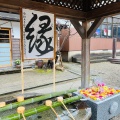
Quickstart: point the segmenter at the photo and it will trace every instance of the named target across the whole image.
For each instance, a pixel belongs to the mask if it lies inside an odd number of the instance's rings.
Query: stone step
[[[108,61],[120,61],[120,57],[115,57],[117,58],[108,58]]]
[[[101,54],[90,54],[90,62],[92,63],[97,62],[110,61],[111,61],[111,60],[112,56],[111,58],[112,54],[108,53],[110,54],[103,54],[99,53]],[[79,54],[80,55],[76,55],[72,57],[72,62],[79,62],[80,64],[81,59],[81,55]],[[118,53],[117,56],[115,59],[115,61],[119,61],[117,60],[120,59],[120,57]]]
[[[95,56],[97,57],[90,57],[90,60],[94,60],[99,59],[97,60],[104,59],[108,59],[109,56],[104,57],[102,56],[97,56],[99,57]],[[73,58],[71,59],[76,59],[77,61],[81,61],[81,58]]]
[[[118,64],[120,64],[120,61],[114,62],[116,61],[112,61],[111,63]]]
[[[106,62],[108,60],[106,59],[93,59],[95,60],[90,60],[90,63],[95,63],[102,62]],[[80,63],[81,65],[81,61],[77,61],[76,63]]]
[[[116,64],[120,64],[120,57],[118,56],[115,58],[108,58],[108,62],[109,61],[112,63]]]

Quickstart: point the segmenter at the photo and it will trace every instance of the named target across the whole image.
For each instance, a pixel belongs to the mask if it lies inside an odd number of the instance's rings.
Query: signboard
[[[43,12],[32,10],[26,9],[22,9],[23,28],[23,40],[24,58],[27,59],[31,59],[48,58],[54,58],[54,14]]]

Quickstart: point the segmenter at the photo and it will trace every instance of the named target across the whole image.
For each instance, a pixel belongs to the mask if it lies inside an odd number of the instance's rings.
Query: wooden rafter
[[[5,6],[1,6],[0,4],[0,12],[7,12],[14,13],[18,14],[19,12],[19,8],[12,8]]]
[[[104,17],[100,18],[95,19],[95,20],[92,25],[87,32],[87,38],[91,38],[93,34],[94,34],[96,30],[100,25],[103,21],[104,19]]]
[[[0,5],[9,6],[14,7],[12,8],[16,7],[20,7],[20,0],[7,0],[9,1],[5,0],[0,0]]]
[[[7,0],[9,1],[5,0],[0,0],[0,5],[4,5],[8,7],[10,7],[8,8],[12,11],[14,8],[15,6],[18,10],[20,7],[26,8],[33,9],[40,11],[38,10],[42,11],[49,12],[56,14],[57,17],[68,18],[83,20],[85,19],[86,15],[86,13],[84,12],[75,10],[62,7],[50,5],[44,3],[32,1],[30,0]],[[7,11],[7,9],[6,8],[6,11],[9,12],[11,11]],[[2,9],[1,11],[3,11]],[[16,12],[18,12],[17,10]]]
[[[93,5],[92,0],[82,0],[84,1],[77,0],[79,1],[75,0],[71,1],[67,0],[63,1],[63,3],[61,4],[65,3],[63,7],[63,5],[56,5],[57,3],[59,4],[61,0],[57,0],[55,5],[52,4],[39,2],[30,0],[0,0],[0,11],[3,11],[15,13],[19,13],[20,6],[21,7],[32,9],[48,12],[50,12],[56,14],[57,17],[60,17],[69,19],[86,20],[92,20],[101,17],[103,17],[119,13],[120,11],[120,2],[113,2],[110,0],[108,1],[111,1],[111,4],[103,5],[103,6],[99,8],[99,7],[92,10],[90,7],[92,3]],[[88,9],[86,10],[86,6],[90,9]],[[70,7],[66,7],[64,6],[68,6],[71,5]],[[79,8],[80,6],[80,9],[76,9],[77,8]],[[85,10],[86,12],[82,12]],[[95,4],[97,4],[96,2]],[[74,10],[75,8],[76,10]],[[71,4],[72,3],[74,4]]]
[[[86,15],[85,12],[83,12],[79,11],[66,8],[57,6],[50,5],[42,3],[33,2],[29,0],[22,0],[22,6],[24,7],[31,8],[30,6],[32,6],[32,10],[33,9],[34,9],[40,10],[48,12],[55,13],[57,17],[69,18],[78,19],[85,19]]]
[[[70,9],[68,8],[76,10],[83,11],[83,5],[84,1],[87,1],[85,0],[30,0],[33,1],[40,2],[48,4],[53,4],[51,5],[63,7]]]
[[[86,15],[87,20],[92,20],[96,18],[108,16],[112,15],[110,16],[120,13],[120,2],[115,2],[117,3],[114,3],[104,6],[100,8],[95,9],[87,12],[87,17]]]

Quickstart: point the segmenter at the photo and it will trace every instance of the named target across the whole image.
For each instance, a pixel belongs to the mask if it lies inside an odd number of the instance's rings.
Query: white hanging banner
[[[32,10],[26,9],[22,9],[23,27],[23,40],[24,58],[27,59],[31,59],[48,58],[54,58],[54,14],[43,12]]]

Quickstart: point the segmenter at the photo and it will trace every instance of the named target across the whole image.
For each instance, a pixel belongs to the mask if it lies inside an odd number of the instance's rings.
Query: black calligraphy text
[[[53,37],[48,37],[47,39],[46,34],[46,33],[52,30],[51,20],[49,16],[45,15],[39,17],[39,23],[38,27],[39,25],[39,29],[36,34],[35,36],[33,33],[35,29],[34,27],[31,27],[35,22],[38,18],[37,14],[32,13],[33,16],[26,26],[25,28],[25,32],[29,32],[28,33],[26,37],[27,40],[29,40],[29,49],[28,49],[29,51],[27,52],[31,53],[33,50],[35,48],[39,54],[35,56],[40,56],[45,54],[51,51],[53,51],[53,46],[52,48],[51,44]],[[46,48],[42,49],[41,48],[43,45],[44,43],[45,47]]]

